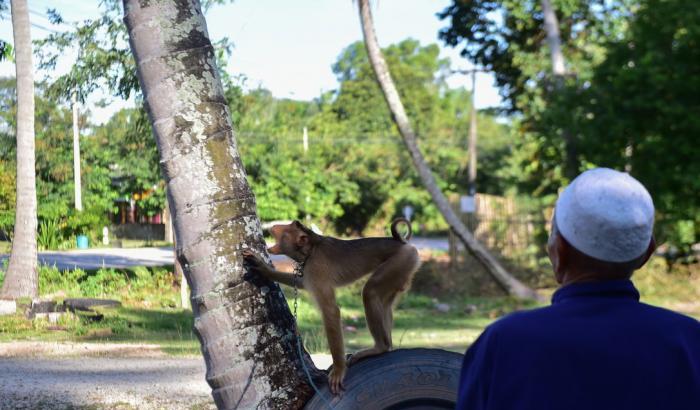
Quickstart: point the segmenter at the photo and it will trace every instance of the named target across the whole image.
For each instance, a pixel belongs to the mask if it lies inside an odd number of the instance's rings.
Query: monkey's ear
[[[299,234],[297,238],[297,246],[302,247],[308,244],[309,240],[309,236],[305,233],[304,234],[303,232]]]
[[[303,226],[298,220],[294,220],[292,223],[296,228],[301,228],[299,229],[303,228]]]

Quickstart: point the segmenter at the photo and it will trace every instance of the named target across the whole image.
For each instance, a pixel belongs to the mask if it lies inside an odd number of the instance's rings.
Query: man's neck
[[[602,274],[601,272],[591,271],[574,271],[564,273],[564,274],[560,281],[560,285],[564,286],[572,284],[583,283],[597,282],[613,280],[618,280],[629,279],[630,275],[626,273],[612,273]]]

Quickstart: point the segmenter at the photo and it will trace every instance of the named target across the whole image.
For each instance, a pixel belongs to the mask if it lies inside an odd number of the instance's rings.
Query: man
[[[508,315],[489,326],[467,352],[463,364],[457,408],[470,410],[493,409],[700,409],[700,321],[663,309],[640,303],[639,294],[630,280],[633,271],[643,266],[654,251],[655,245],[652,233],[654,214],[652,199],[644,187],[628,174],[602,168],[584,172],[563,191],[556,204],[548,250],[556,278],[561,287],[552,295],[552,306]]]

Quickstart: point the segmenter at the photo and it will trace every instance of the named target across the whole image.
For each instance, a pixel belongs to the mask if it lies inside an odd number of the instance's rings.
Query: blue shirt
[[[655,409],[672,410],[677,409],[700,410],[700,321],[679,314],[639,302],[639,294],[630,280],[567,285],[553,295],[551,306],[509,315],[491,324],[467,351],[462,368],[457,409],[479,410],[514,409],[567,409]]]

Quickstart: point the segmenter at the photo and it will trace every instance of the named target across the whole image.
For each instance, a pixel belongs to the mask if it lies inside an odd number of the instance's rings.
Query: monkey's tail
[[[392,222],[391,227],[391,233],[393,238],[402,242],[406,243],[411,239],[412,235],[412,229],[411,222],[404,218],[397,218]],[[408,227],[408,231],[405,237],[402,237],[400,233],[397,230],[397,224],[403,223]]]

